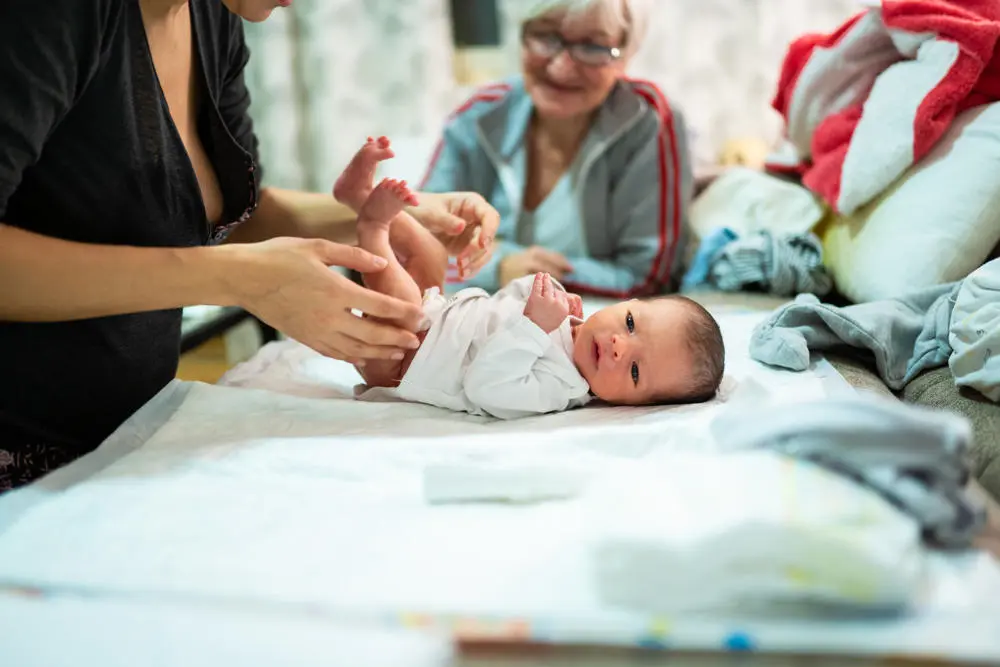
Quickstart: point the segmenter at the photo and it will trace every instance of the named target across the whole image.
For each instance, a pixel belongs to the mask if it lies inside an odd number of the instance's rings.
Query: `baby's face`
[[[602,309],[574,329],[574,362],[596,396],[610,404],[643,405],[674,395],[682,395],[694,366],[685,342],[685,331],[690,315],[681,303],[663,299],[650,301],[627,301]]]

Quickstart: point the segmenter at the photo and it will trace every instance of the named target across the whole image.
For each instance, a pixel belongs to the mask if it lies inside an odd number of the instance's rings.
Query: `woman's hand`
[[[499,224],[499,214],[481,195],[471,192],[454,193],[418,193],[420,205],[407,209],[424,227],[431,231],[452,257],[456,257],[460,279],[464,280],[473,277],[490,259],[493,249],[493,243]]]
[[[420,306],[365,289],[328,267],[339,266],[366,273],[380,270],[386,266],[383,260],[360,249],[317,239],[278,238],[258,244],[228,246],[224,248],[235,260],[235,270],[226,277],[233,282],[231,290],[240,306],[290,337],[329,357],[363,365],[365,359],[401,359],[406,349],[415,349],[420,344],[414,333],[353,315],[352,308],[372,317],[399,321],[420,318]]]
[[[566,319],[571,311],[567,293],[553,285],[551,277],[545,273],[537,273],[528,299],[523,314],[546,333],[550,333],[559,327]]]
[[[500,262],[499,269],[499,280],[502,287],[522,277],[540,272],[547,273],[561,281],[566,274],[572,272],[572,265],[562,254],[537,246],[533,246],[524,251],[509,255]]]

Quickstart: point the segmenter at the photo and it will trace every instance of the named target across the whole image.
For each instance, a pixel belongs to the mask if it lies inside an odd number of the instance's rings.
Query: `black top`
[[[137,0],[0,0],[0,222],[42,234],[79,242],[152,247],[184,247],[217,242],[255,209],[259,182],[255,139],[248,112],[249,98],[242,75],[248,56],[241,20],[226,9],[220,0],[189,0],[203,88],[198,119],[200,136],[221,184],[226,224],[213,229],[207,220],[196,175],[172,120],[154,69]],[[181,311],[168,310],[63,323],[32,324],[0,322],[0,448],[14,452],[40,446],[55,446],[78,456],[92,449],[175,376],[179,355]]]

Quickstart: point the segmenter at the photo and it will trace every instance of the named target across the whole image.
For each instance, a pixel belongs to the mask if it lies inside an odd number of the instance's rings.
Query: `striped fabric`
[[[995,0],[886,0],[851,19],[831,34],[806,34],[792,43],[785,58],[773,106],[785,120],[786,150],[769,158],[769,168],[775,171],[792,171],[803,175],[803,184],[838,212],[849,215],[877,197],[913,165],[923,159],[963,110],[1000,100],[1000,3]]]
[[[801,293],[811,293],[822,297],[832,290],[832,279],[822,262],[822,245],[813,233],[777,236],[765,231],[760,231],[755,234],[732,241],[715,254],[708,273],[708,280],[711,285],[723,291],[740,291],[746,288],[757,288],[778,296],[791,296]]]

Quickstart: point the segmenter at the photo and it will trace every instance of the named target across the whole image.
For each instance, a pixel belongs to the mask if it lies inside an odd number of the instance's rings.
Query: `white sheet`
[[[768,400],[789,404],[823,397],[837,378],[821,360],[810,373],[794,374],[761,368],[744,355],[750,331],[758,316],[725,317],[723,325],[729,351],[730,389],[724,398],[707,405],[663,408],[595,408],[501,424],[418,405],[396,405],[312,398],[252,389],[194,384],[170,387],[99,451],[64,472],[61,479],[0,498],[0,567],[0,581],[60,591],[214,603],[234,602],[313,610],[331,615],[397,620],[402,612],[508,615],[532,618],[533,631],[580,637],[599,632],[626,645],[661,620],[612,613],[598,606],[583,558],[589,525],[574,500],[533,506],[426,506],[422,495],[421,472],[428,463],[504,461],[549,464],[567,460],[596,472],[652,464],[651,451],[710,448],[708,420],[729,401],[759,400],[762,386],[770,392]],[[1000,659],[1000,636],[982,620],[999,617],[997,571],[981,558],[943,559],[924,614],[909,620],[858,623],[747,622],[759,647],[777,650],[812,648],[898,653],[929,652]],[[261,357],[229,379],[246,386],[261,382],[296,394],[344,396],[356,380],[354,372],[305,352],[293,343],[280,343]],[[673,646],[714,650],[734,628],[731,618],[675,618],[669,635]],[[294,371],[269,374],[268,367]]]
[[[238,606],[220,607],[187,603],[92,597],[34,597],[0,592],[0,664],[10,667],[453,667],[452,650],[446,639],[425,633],[356,623],[339,623],[309,612],[290,613],[285,609]]]

